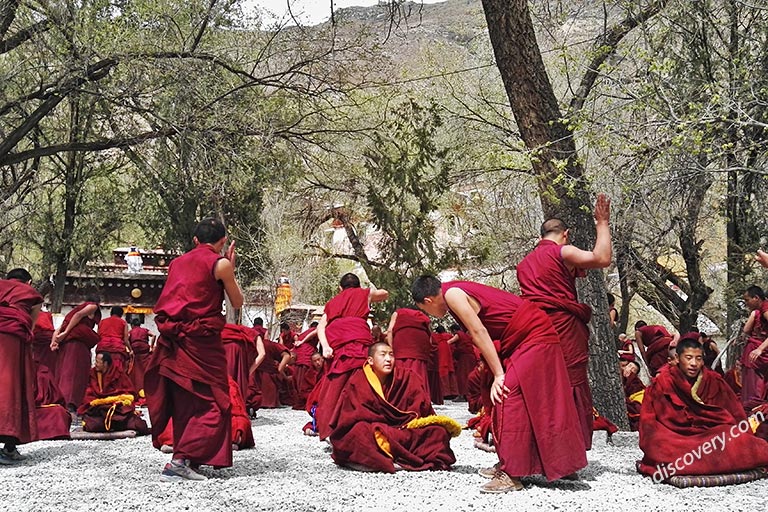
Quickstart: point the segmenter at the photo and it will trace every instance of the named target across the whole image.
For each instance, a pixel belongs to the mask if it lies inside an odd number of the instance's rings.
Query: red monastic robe
[[[673,338],[666,328],[660,325],[650,325],[636,329],[642,334],[642,342],[645,347],[645,359],[652,377],[655,376],[663,366],[667,365],[669,354],[669,346]]]
[[[325,305],[324,311],[327,321],[325,332],[329,344],[333,352],[333,358],[325,376],[320,385],[320,394],[316,412],[316,418],[319,436],[322,440],[328,437],[335,421],[333,412],[346,382],[353,373],[360,370],[367,358],[367,351],[373,340],[367,320],[370,311],[369,302],[370,291],[365,288],[349,288],[343,290]]]
[[[725,381],[740,400],[742,389],[742,379],[741,372],[737,373],[736,369],[737,368],[733,367],[722,375]]]
[[[256,332],[251,328],[242,325],[226,324],[222,332],[221,336],[227,362],[227,374],[236,382],[240,389],[241,398],[247,396],[250,364],[248,354],[248,345],[254,343]]]
[[[483,392],[483,384],[486,379],[484,374],[488,373],[485,367],[476,366],[474,370],[470,374],[468,378],[468,384],[466,396],[468,404],[468,411],[473,414],[479,413],[483,406],[483,400],[482,396]]]
[[[745,410],[750,410],[765,403],[768,384],[768,349],[753,363],[749,359],[749,354],[768,338],[768,321],[764,316],[768,308],[768,300],[764,300],[756,311],[755,320],[740,360],[742,365],[742,389],[741,400]]]
[[[40,311],[34,326],[33,331],[32,347],[33,359],[39,366],[46,366],[51,377],[55,378],[58,359],[58,351],[52,351],[50,347],[55,330],[51,313],[46,311]]]
[[[406,308],[396,309],[397,316],[392,331],[392,348],[397,361],[398,367],[408,369],[415,374],[416,378],[421,379],[425,389],[429,390],[428,363],[432,346],[430,336],[430,320],[428,316],[417,310]]]
[[[83,402],[78,409],[78,414],[83,418],[83,430],[90,432],[111,432],[127,430],[134,430],[140,435],[145,435],[149,433],[149,429],[146,423],[135,409],[134,402],[136,398],[132,380],[126,373],[112,364],[106,372],[99,372],[92,368],[89,374],[89,383],[85,393]]]
[[[99,323],[98,330],[98,334],[100,339],[96,347],[96,352],[108,352],[112,356],[113,366],[124,372],[127,366],[128,356],[124,342],[124,335],[127,324],[123,318],[116,316],[111,316],[104,319]]]
[[[134,357],[134,361],[131,376],[136,391],[139,392],[144,389],[144,377],[150,356],[149,330],[140,326],[135,326],[129,332],[129,342],[133,351]]]
[[[768,443],[754,436],[749,428],[742,432],[736,425],[745,420],[746,416],[738,399],[721,377],[705,367],[693,385],[678,367],[666,365],[659,373],[646,391],[642,407],[640,425],[640,447],[645,455],[638,465],[638,471],[660,481],[674,475],[700,475],[733,473],[768,466]],[[709,442],[709,454],[703,446]]]
[[[303,394],[301,389],[305,382],[305,374],[311,371],[312,364],[311,360],[312,356],[317,350],[317,338],[313,337],[306,341],[309,335],[315,332],[315,327],[302,332],[298,336],[298,344],[293,349],[295,356],[294,373],[293,375],[297,391],[296,401],[293,405],[293,409],[303,409],[305,405],[307,396],[310,390]]]
[[[216,467],[232,466],[231,425],[231,406],[227,377],[226,358],[221,338],[221,332],[225,324],[222,308],[224,297],[223,285],[214,278],[214,268],[220,257],[209,245],[201,245],[170,263],[168,278],[154,310],[156,314],[155,321],[160,334],[145,375],[145,388],[153,431],[153,444],[158,450],[161,446],[155,434],[161,434],[172,417],[174,425],[174,456],[190,460],[192,464],[204,464]]]
[[[89,305],[96,305],[97,308],[93,318],[83,317],[66,337],[59,342],[56,382],[65,399],[68,408],[74,410],[81,404],[88,382],[88,377],[91,364],[91,349],[99,343],[99,335],[93,330],[101,321],[101,312],[97,303],[85,302],[72,309],[65,317],[59,332],[64,332],[75,314]]]
[[[456,461],[450,446],[450,435],[444,427],[436,425],[413,429],[404,427],[410,420],[434,414],[427,391],[413,373],[406,369],[395,367],[388,384],[383,386],[367,364],[364,369],[351,376],[341,394],[336,413],[336,423],[330,437],[333,449],[332,458],[337,464],[361,466],[369,470],[393,473],[397,464],[407,470],[447,470]]]
[[[56,386],[47,366],[39,366],[37,370],[36,392],[35,397],[37,427],[39,440],[69,439],[72,418],[66,407],[63,396]]]
[[[455,334],[459,337],[452,345],[454,360],[454,369],[458,393],[461,396],[467,397],[469,384],[468,380],[471,373],[475,368],[477,364],[476,350],[470,336],[465,331],[459,331]]]
[[[325,365],[319,370],[311,367],[302,373],[301,380],[296,380],[297,396],[292,409],[299,410],[306,410],[310,411],[315,402],[311,403],[308,400],[318,386],[322,378],[325,374]]]
[[[287,349],[292,350],[295,344],[295,340],[298,334],[292,330],[286,333],[281,333],[279,336],[279,343],[287,348]]]
[[[578,302],[576,288],[575,278],[584,276],[583,270],[577,270],[576,275],[566,266],[561,254],[562,246],[551,240],[544,239],[517,266],[517,275],[522,297],[535,303],[548,314],[558,334],[580,423],[586,449],[590,449],[592,444],[593,412],[592,398],[588,380],[589,334],[588,324],[592,313],[590,306]]]
[[[38,436],[35,406],[35,387],[36,375],[31,346],[33,322],[31,314],[33,308],[43,302],[43,298],[33,287],[19,281],[2,279],[0,283],[0,377],[2,384],[0,388],[0,442],[8,442],[14,444],[23,444],[36,440]]]
[[[630,428],[633,431],[637,431],[639,427],[640,415],[642,403],[644,396],[645,386],[637,374],[632,374],[628,377],[622,376],[622,382],[625,393],[625,398]]]
[[[278,343],[268,340],[263,341],[266,353],[264,359],[256,371],[251,374],[248,387],[249,405],[255,409],[262,408],[277,408],[283,405],[293,405],[291,404],[282,404],[280,398],[280,391],[286,384],[282,375],[278,374],[278,367],[284,353],[289,352],[287,348]]]
[[[430,393],[430,397],[433,404],[440,405],[444,405],[444,399],[443,386],[440,374],[438,344],[433,332],[433,334],[430,339],[431,345],[430,357],[427,364],[428,382],[428,388]]]
[[[586,466],[587,462],[585,449],[559,339],[550,319],[539,307],[510,293],[477,283],[462,281],[442,283],[443,293],[456,286],[479,302],[481,308],[478,316],[492,339],[500,340],[499,356],[506,371],[505,385],[510,391],[508,397],[493,409],[493,433],[501,467],[511,478],[542,474],[551,481],[573,473]]]

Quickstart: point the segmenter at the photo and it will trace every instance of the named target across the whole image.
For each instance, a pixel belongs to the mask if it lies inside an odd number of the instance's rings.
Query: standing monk
[[[323,381],[316,413],[318,432],[322,440],[329,436],[336,406],[345,384],[353,372],[361,369],[368,356],[368,348],[373,342],[370,328],[367,322],[371,302],[385,301],[389,295],[388,290],[361,288],[359,277],[352,273],[347,273],[340,279],[340,293],[327,303],[317,329],[318,338],[323,349],[323,356],[332,360]]]
[[[750,312],[748,319],[743,328],[747,341],[740,359],[742,366],[742,388],[741,401],[746,410],[750,410],[764,403],[766,399],[766,380],[768,380],[768,301],[763,290],[759,286],[753,285],[746,289],[743,295],[744,301]]]
[[[131,345],[129,341],[129,328],[127,322],[122,318],[123,314],[123,307],[115,306],[111,308],[110,317],[101,321],[99,325],[98,332],[100,340],[96,347],[96,352],[109,352],[110,354],[113,367],[118,371],[126,372],[127,366],[128,358],[132,351]]]
[[[585,276],[585,270],[604,268],[610,265],[612,255],[611,238],[609,225],[610,201],[604,194],[599,194],[594,211],[597,236],[593,251],[582,250],[569,244],[569,230],[562,220],[556,218],[545,221],[541,227],[541,239],[536,248],[517,265],[517,275],[522,297],[535,303],[548,314],[559,336],[586,449],[590,449],[592,440],[592,398],[588,380],[589,332],[588,323],[591,317],[591,307],[578,302],[575,278]]]
[[[129,332],[129,340],[134,356],[134,361],[133,370],[131,376],[136,390],[140,397],[146,396],[143,392],[144,388],[144,376],[151,352],[153,349],[156,337],[155,334],[142,326],[140,318],[134,317],[131,322],[132,328]]]
[[[542,474],[550,481],[573,474],[588,463],[579,427],[558,335],[546,314],[535,305],[510,293],[474,282],[458,281],[442,283],[434,276],[421,276],[412,284],[412,296],[418,307],[434,317],[442,318],[448,311],[470,336],[482,355],[493,377],[489,395],[493,404],[493,432],[499,463],[491,474],[484,469],[482,475],[492,476],[492,480],[480,488],[482,493],[499,493],[523,489],[520,477]],[[500,341],[498,354],[494,344],[493,339]]]
[[[68,408],[73,414],[82,402],[88,382],[91,365],[91,349],[97,345],[100,338],[93,328],[100,324],[101,313],[97,298],[89,297],[86,301],[73,309],[66,315],[62,324],[54,333],[51,344],[51,350],[59,350],[58,363],[56,373],[57,385],[63,395]]]
[[[432,347],[429,317],[417,309],[399,308],[392,314],[386,336],[388,342],[397,356],[399,367],[410,370],[418,381],[422,383],[425,391],[429,394],[429,385],[428,364]]]
[[[206,480],[196,469],[203,464],[219,467],[232,466],[232,453],[229,388],[225,353],[221,339],[221,332],[225,324],[222,306],[226,293],[232,308],[239,309],[243,303],[243,296],[234,275],[234,242],[229,247],[224,257],[220,255],[227,241],[224,225],[217,219],[205,218],[196,226],[193,240],[196,247],[170,263],[167,280],[155,307],[155,319],[160,335],[145,375],[145,384],[155,447],[160,449],[159,436],[172,418],[174,428],[172,461],[165,466],[160,481]]]
[[[35,383],[36,377],[31,348],[32,329],[44,299],[31,285],[31,275],[24,269],[14,269],[9,272],[4,280],[0,280],[0,374],[2,381],[0,388],[0,442],[6,443],[0,451],[0,464],[6,465],[15,463],[23,458],[15,446],[37,440],[37,433],[35,399]]]

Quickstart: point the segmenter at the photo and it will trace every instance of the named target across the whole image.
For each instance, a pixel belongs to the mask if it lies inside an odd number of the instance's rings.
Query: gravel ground
[[[259,411],[259,418],[253,421],[256,448],[234,453],[234,467],[218,471],[202,468],[209,481],[162,484],[157,478],[169,457],[152,448],[149,437],[111,441],[42,441],[20,447],[28,459],[17,466],[0,466],[0,510],[79,511],[139,510],[380,511],[405,511],[438,510],[444,507],[463,511],[490,510],[495,506],[507,510],[683,510],[690,511],[716,507],[725,510],[764,510],[768,480],[728,487],[683,490],[665,485],[656,485],[636,473],[633,462],[641,456],[635,432],[614,434],[615,447],[606,445],[603,432],[596,433],[588,467],[580,472],[582,482],[547,482],[540,478],[527,479],[525,491],[500,495],[481,495],[477,488],[486,481],[476,471],[495,463],[495,455],[475,449],[470,431],[465,431],[451,443],[457,459],[453,471],[385,474],[356,472],[335,467],[326,444],[302,435],[300,429],[307,419],[305,412],[283,409]],[[470,416],[463,403],[435,407],[437,414],[446,414],[464,423]]]

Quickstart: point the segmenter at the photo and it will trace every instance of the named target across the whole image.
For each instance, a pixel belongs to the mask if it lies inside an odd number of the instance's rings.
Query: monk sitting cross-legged
[[[426,390],[421,379],[408,370],[396,367],[393,351],[387,343],[379,342],[371,346],[363,370],[352,375],[342,392],[337,410],[337,423],[330,436],[333,448],[332,457],[337,464],[364,471],[381,471],[391,473],[398,469],[418,471],[423,470],[447,470],[456,461],[449,442],[451,435],[459,435],[461,426],[449,418],[435,416]]]
[[[653,478],[655,482],[661,482],[675,475],[706,475],[734,473],[768,466],[768,443],[753,435],[740,402],[719,374],[704,367],[702,346],[697,340],[683,339],[677,345],[677,365],[664,365],[646,391],[641,410],[639,444],[645,455],[637,465],[640,472]]]
[[[132,380],[114,363],[110,353],[106,351],[99,351],[96,356],[94,366],[90,371],[89,382],[82,405],[78,409],[78,413],[83,419],[83,430],[90,432],[112,432],[126,430],[134,430],[140,435],[149,434],[149,429],[145,421],[140,417],[133,404],[136,398]]]

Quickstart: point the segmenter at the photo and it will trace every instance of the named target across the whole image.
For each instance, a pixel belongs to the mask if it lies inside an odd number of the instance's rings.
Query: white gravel
[[[325,443],[302,435],[299,428],[309,419],[303,411],[280,409],[259,411],[259,418],[253,421],[256,448],[234,453],[234,467],[218,471],[202,468],[209,481],[166,484],[157,479],[169,457],[152,448],[149,437],[111,441],[40,441],[19,448],[29,459],[16,466],[0,466],[0,510],[73,511],[151,510],[252,511],[433,511],[449,507],[454,510],[618,510],[634,512],[644,510],[702,510],[716,508],[726,510],[765,510],[768,482],[760,481],[730,487],[681,489],[652,483],[635,472],[634,463],[641,456],[635,432],[614,434],[615,447],[607,446],[603,432],[596,433],[593,450],[589,453],[589,466],[581,472],[582,482],[547,482],[541,478],[528,479],[525,491],[500,495],[481,495],[477,488],[486,481],[476,471],[496,462],[495,455],[475,449],[469,430],[451,442],[458,461],[451,472],[358,473],[334,466]],[[464,422],[470,417],[465,403],[436,406],[436,411]]]

